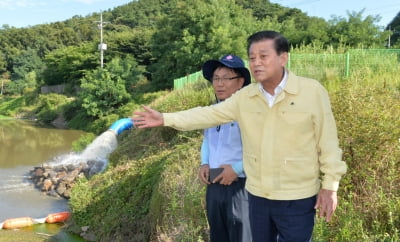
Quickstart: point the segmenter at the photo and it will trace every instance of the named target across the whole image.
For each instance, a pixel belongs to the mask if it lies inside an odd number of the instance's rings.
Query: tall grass
[[[344,152],[343,157],[348,166],[348,171],[341,183],[340,194],[340,204],[333,223],[328,226],[321,221],[317,224],[315,235],[315,241],[400,241],[400,176],[398,172],[400,168],[400,87],[397,82],[382,82],[365,80],[365,83],[361,80],[354,81],[350,78],[348,81],[339,83],[335,90],[331,92],[332,105],[336,118],[341,146]]]
[[[396,78],[400,62],[400,49],[394,50],[372,50],[368,49],[360,50],[351,49],[343,53],[339,51],[313,50],[311,53],[309,47],[304,50],[297,50],[290,54],[288,68],[299,75],[306,76],[323,81],[328,81],[346,79],[350,78],[353,80],[363,79],[363,84],[370,79],[364,77],[371,77],[373,82],[377,78],[384,78],[385,81],[391,83],[395,82],[400,83],[399,78]],[[385,80],[390,78],[395,80]],[[383,76],[377,74],[379,73],[383,74]]]
[[[75,232],[81,233],[81,226],[90,226],[84,233],[89,238],[106,241],[208,241],[208,229],[206,217],[204,213],[204,187],[197,178],[197,168],[199,164],[199,152],[201,140],[201,131],[179,132],[170,128],[155,128],[147,130],[135,130],[127,131],[120,135],[118,149],[110,156],[110,165],[106,173],[97,175],[89,181],[83,180],[74,187],[70,202],[73,213]],[[400,241],[400,140],[400,86],[397,73],[386,69],[370,71],[369,67],[360,68],[347,79],[339,78],[321,80],[330,93],[332,106],[337,123],[340,145],[343,150],[343,158],[348,166],[348,171],[343,178],[338,192],[339,206],[330,224],[317,219],[313,237],[314,241]],[[212,90],[204,82],[161,96],[149,105],[164,113],[181,110],[200,105],[209,105],[213,98]]]
[[[354,81],[363,80],[361,84],[365,85],[365,81],[377,81],[375,80],[392,83],[395,82],[400,83],[399,78],[396,78],[398,72],[400,61],[400,49],[350,49],[345,46],[341,46],[335,49],[316,44],[309,44],[292,50],[289,57],[287,68],[298,75],[305,76],[322,81],[336,81],[350,78]],[[192,83],[198,80],[202,80],[201,76],[201,72],[197,72],[190,75],[180,78],[174,80],[174,89],[181,89],[185,84]]]
[[[69,227],[71,231],[81,234],[87,239],[107,241],[206,241],[208,237],[207,230],[207,222],[204,212],[204,187],[197,177],[197,169],[200,160],[199,153],[201,141],[201,131],[179,132],[170,128],[154,128],[156,129],[126,131],[119,136],[119,144],[117,149],[110,157],[110,164],[106,173],[97,175],[90,180],[81,180],[73,189],[70,203],[74,216],[74,224]],[[164,112],[179,110],[194,106],[209,105],[212,101],[212,90],[203,82],[194,84],[189,88],[168,94],[159,98],[152,103],[152,107]],[[86,225],[91,226],[88,231],[83,232],[80,228]]]

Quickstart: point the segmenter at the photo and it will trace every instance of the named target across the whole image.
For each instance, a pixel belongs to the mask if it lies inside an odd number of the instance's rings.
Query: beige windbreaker
[[[175,113],[163,113],[164,125],[180,130],[188,130],[201,129],[236,120],[240,126],[243,145],[243,156],[244,170],[247,176],[246,189],[253,195],[275,200],[292,200],[306,198],[317,194],[322,184],[322,188],[337,191],[341,177],[346,171],[346,165],[341,159],[342,152],[338,145],[337,130],[327,91],[319,82],[315,80],[297,76],[289,72],[286,86],[277,98],[274,105],[270,108],[257,84],[253,83],[237,92],[230,98],[216,105],[205,107],[199,107]]]

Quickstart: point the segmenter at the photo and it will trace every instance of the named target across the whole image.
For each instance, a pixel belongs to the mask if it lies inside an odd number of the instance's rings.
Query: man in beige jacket
[[[246,188],[249,193],[250,219],[253,241],[311,241],[316,210],[319,210],[318,214],[329,222],[337,206],[337,191],[341,177],[346,171],[346,165],[341,159],[342,152],[338,145],[337,131],[327,91],[318,81],[298,76],[285,69],[288,59],[289,43],[282,35],[273,31],[260,31],[248,37],[248,48],[249,66],[253,77],[257,82],[244,87],[222,103],[206,107],[199,107],[175,113],[160,113],[148,107],[142,112],[136,111],[133,119],[135,126],[141,128],[160,126],[169,126],[179,130],[190,130],[207,128],[235,120],[239,123],[243,145],[243,158],[244,170],[247,176]]]

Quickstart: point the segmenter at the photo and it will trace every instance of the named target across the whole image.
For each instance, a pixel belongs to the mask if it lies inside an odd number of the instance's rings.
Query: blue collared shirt
[[[222,125],[218,128],[219,127],[215,127],[209,128],[204,130],[204,137],[201,149],[201,165],[208,164],[210,168],[217,168],[223,165],[231,165],[236,174],[240,177],[245,177],[243,169],[243,164],[242,143],[241,138],[240,129],[237,122],[231,122]]]

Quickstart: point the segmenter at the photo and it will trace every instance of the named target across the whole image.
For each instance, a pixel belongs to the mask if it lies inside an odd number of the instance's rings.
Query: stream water
[[[35,166],[39,166],[43,163],[56,157],[71,152],[72,142],[78,139],[85,132],[74,130],[62,130],[49,127],[41,127],[37,126],[32,122],[17,120],[0,120],[0,223],[7,219],[22,217],[45,218],[48,214],[63,211],[68,211],[68,202],[66,199],[53,197],[42,194],[39,190],[35,188],[28,178],[28,173]],[[55,225],[41,225],[36,228],[54,234],[55,230],[60,228]],[[66,241],[75,241],[72,235],[65,234]]]

